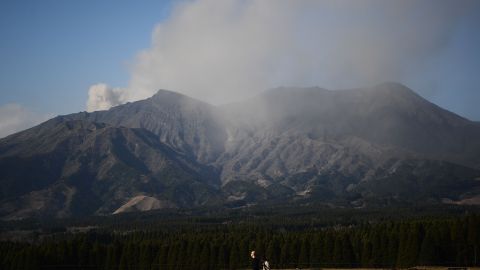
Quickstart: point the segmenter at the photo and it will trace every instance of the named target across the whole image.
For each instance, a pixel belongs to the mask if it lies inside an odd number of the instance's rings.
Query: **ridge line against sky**
[[[161,88],[176,91],[215,104],[223,103],[248,97],[266,89],[281,86],[318,86],[330,89],[365,87],[385,81],[399,81],[434,103],[472,120],[480,120],[480,110],[477,105],[480,101],[480,51],[480,1],[460,0],[425,0],[385,1],[381,0],[279,1],[202,0],[196,1],[142,1],[141,5],[132,1],[60,1],[56,0],[34,1],[5,0],[0,3],[0,90],[0,137],[36,124],[54,115],[89,110],[106,109],[113,105],[148,97]]]

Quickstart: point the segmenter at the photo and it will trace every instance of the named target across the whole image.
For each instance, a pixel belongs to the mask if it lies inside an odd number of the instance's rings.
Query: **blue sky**
[[[21,0],[1,0],[0,6],[0,137],[27,127],[58,114],[66,114],[85,110],[91,87],[102,83],[98,98],[103,99],[102,93],[112,93],[116,101],[107,101],[105,106],[147,97],[160,88],[173,90],[214,103],[220,103],[246,97],[266,88],[287,85],[309,86],[314,85],[331,89],[369,86],[376,83],[394,80],[405,84],[432,102],[472,120],[480,121],[480,1],[455,0],[385,1],[372,0],[358,1],[237,1],[233,0],[167,1]],[[93,100],[93,108],[104,109]]]
[[[129,63],[138,51],[150,45],[152,31],[155,25],[168,17],[171,7],[171,1],[142,1],[140,6],[139,1],[117,0],[106,1],[84,0],[79,1],[45,0],[1,0],[0,5],[0,86],[1,92],[0,105],[8,103],[19,103],[34,111],[57,114],[62,114],[84,110],[89,86],[98,82],[106,82],[117,85],[126,85],[129,79]]]

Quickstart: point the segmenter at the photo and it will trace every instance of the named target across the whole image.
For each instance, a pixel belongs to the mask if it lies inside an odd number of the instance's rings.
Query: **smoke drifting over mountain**
[[[126,101],[124,96],[126,90],[118,88],[112,88],[107,85],[103,83],[93,85],[89,88],[88,99],[86,106],[88,111],[105,110],[109,108],[123,103]]]
[[[376,0],[354,1],[224,1],[202,0],[179,3],[168,19],[156,26],[153,32],[151,47],[139,53],[132,67],[132,78],[121,99],[115,91],[93,91],[94,100],[102,100],[102,103],[90,102],[89,110],[104,109],[110,104],[117,104],[121,101],[142,99],[152,95],[159,89],[171,89],[215,104],[228,102],[247,97],[266,89],[279,86],[309,86],[316,85],[332,89],[372,85],[384,81],[407,81],[412,72],[418,72],[427,61],[441,52],[448,44],[460,19],[467,13],[474,1],[382,1]]]

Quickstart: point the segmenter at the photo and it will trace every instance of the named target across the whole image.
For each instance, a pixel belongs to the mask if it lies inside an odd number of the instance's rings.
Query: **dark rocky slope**
[[[34,215],[71,216],[145,210],[168,207],[190,207],[204,205],[242,206],[249,204],[285,202],[311,203],[319,202],[331,205],[362,207],[374,204],[413,203],[452,203],[477,202],[480,194],[480,125],[434,105],[404,86],[396,83],[386,83],[371,88],[333,91],[317,88],[280,88],[267,91],[256,97],[239,103],[216,107],[173,92],[162,90],[149,99],[121,105],[108,110],[89,113],[84,112],[55,118],[31,129],[0,140],[1,215],[9,219]]]
[[[110,214],[134,197],[140,195],[152,196],[168,207],[188,207],[218,202],[219,196],[214,179],[204,167],[160,142],[154,134],[146,130],[121,127],[114,127],[101,123],[95,123],[79,120],[66,120],[62,117],[57,117],[39,126],[6,138],[0,141],[1,201],[0,214],[8,218],[21,218],[35,215],[60,217],[99,214]]]

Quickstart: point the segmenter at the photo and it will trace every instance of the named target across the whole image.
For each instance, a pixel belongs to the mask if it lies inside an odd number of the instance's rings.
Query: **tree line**
[[[309,226],[307,219],[302,227],[286,227],[281,224],[255,223],[220,224],[205,226],[198,226],[191,224],[169,228],[152,226],[147,229],[129,230],[94,230],[84,233],[72,233],[64,232],[51,235],[32,242],[22,242],[6,241],[0,242],[0,257],[1,269],[45,269],[49,268],[92,269],[205,269],[244,269],[249,267],[249,250],[256,250],[258,254],[266,256],[274,268],[379,267],[409,267],[418,265],[439,266],[480,266],[480,215],[471,215],[462,217],[440,218],[424,218],[400,221],[385,221],[365,222],[358,224],[325,226],[321,227]]]

